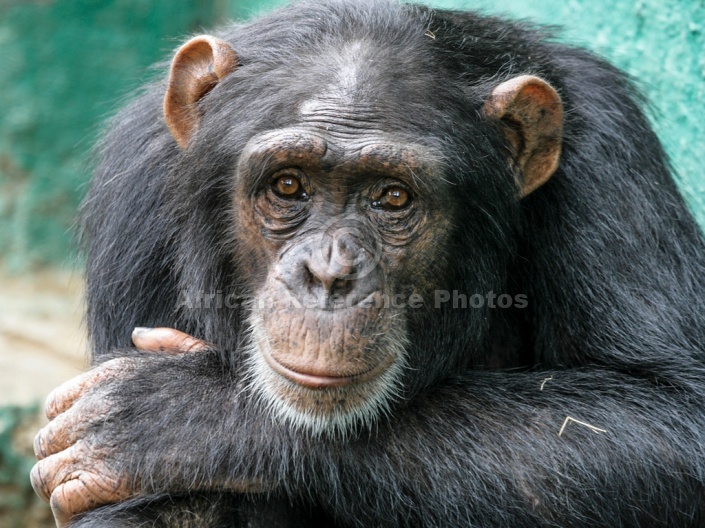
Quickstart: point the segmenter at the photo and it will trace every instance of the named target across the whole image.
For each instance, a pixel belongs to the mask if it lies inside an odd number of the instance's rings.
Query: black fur
[[[342,2],[298,3],[247,24],[230,27],[220,35],[236,49],[242,65],[202,100],[203,124],[188,151],[180,152],[164,123],[160,108],[166,84],[159,82],[116,117],[103,141],[92,187],[83,209],[87,259],[88,329],[96,358],[129,346],[134,326],[173,326],[220,345],[216,352],[175,357],[152,356],[117,396],[133,402],[127,429],[114,425],[115,444],[124,452],[124,463],[157,495],[87,513],[75,526],[189,526],[276,525],[273,516],[292,526],[517,526],[693,527],[705,525],[705,247],[701,235],[675,187],[665,155],[640,108],[640,99],[628,77],[589,52],[556,43],[543,29],[476,15],[378,1]],[[363,38],[371,87],[385,111],[384,128],[440,150],[448,170],[443,178],[452,186],[455,234],[446,256],[452,271],[438,282],[469,293],[493,291],[527,295],[529,306],[522,310],[422,310],[412,314],[410,362],[403,399],[372,429],[344,439],[314,437],[276,422],[242,387],[243,311],[232,309],[187,309],[183,292],[250,293],[232,244],[234,168],[244,145],[254,134],[297,122],[296,105],[325,83],[327,72],[344,43]],[[480,109],[494,86],[521,73],[539,75],[556,88],[565,106],[565,129],[560,169],[547,184],[517,204],[501,135]],[[262,479],[276,487],[269,498],[209,494],[214,482],[236,482],[244,478]],[[557,435],[567,416],[606,430],[598,432],[574,423]]]

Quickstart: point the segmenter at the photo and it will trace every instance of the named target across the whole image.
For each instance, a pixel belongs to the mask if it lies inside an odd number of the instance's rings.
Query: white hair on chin
[[[381,415],[389,415],[392,403],[402,396],[402,374],[406,366],[407,337],[405,329],[393,324],[384,337],[385,356],[394,358],[390,366],[380,375],[359,385],[321,389],[311,389],[297,384],[274,371],[269,365],[263,355],[260,347],[270,345],[260,317],[253,312],[249,319],[250,336],[246,352],[246,382],[251,392],[275,420],[282,420],[295,429],[305,430],[314,435],[322,435],[340,437],[352,436],[363,430],[369,429]],[[335,399],[356,400],[356,405],[347,410],[336,409],[332,412],[322,412],[311,405],[310,409],[302,410],[281,395],[292,390],[299,394],[306,400],[307,395],[313,403],[325,391],[328,398]]]

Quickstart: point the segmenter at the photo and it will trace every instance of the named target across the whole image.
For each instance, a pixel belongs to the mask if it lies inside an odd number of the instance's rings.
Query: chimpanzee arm
[[[281,482],[290,472],[285,463],[295,459],[297,444],[286,438],[287,430],[273,435],[272,425],[252,399],[237,372],[224,372],[221,352],[205,348],[206,344],[175,330],[152,329],[134,342],[158,355],[128,349],[56,389],[47,399],[46,412],[51,421],[35,438],[35,450],[40,460],[32,472],[32,485],[51,505],[58,527],[99,528],[137,526],[171,527],[191,525],[215,527],[240,526],[271,528],[293,528],[334,526],[323,511],[304,499],[286,498]]]
[[[655,382],[606,371],[575,370],[521,374],[473,372],[413,402],[389,424],[381,426],[375,436],[362,438],[341,449],[332,448],[317,457],[318,467],[310,473],[320,494],[339,517],[358,520],[362,526],[701,526],[704,518],[705,422],[702,394],[682,387],[660,386]]]
[[[76,427],[62,429],[67,439],[74,435],[76,444],[43,460],[49,476],[57,481],[76,469],[114,478],[123,490],[132,486],[131,494],[165,492],[176,494],[198,490],[283,491],[294,497],[312,496],[335,517],[358,520],[359,526],[545,526],[646,525],[695,526],[702,517],[701,503],[705,436],[702,395],[686,386],[659,386],[656,382],[607,371],[570,370],[524,374],[472,372],[410,402],[389,422],[383,422],[369,435],[345,442],[293,433],[267,415],[240,380],[223,371],[220,353],[208,351],[176,356],[144,356],[131,360],[136,369],[120,377],[105,379],[83,396],[65,414],[74,413]],[[50,434],[45,445],[56,445]],[[93,449],[76,456],[87,445]]]

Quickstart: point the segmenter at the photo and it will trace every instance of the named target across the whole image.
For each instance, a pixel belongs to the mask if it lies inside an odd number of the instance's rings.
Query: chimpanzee
[[[705,244],[673,182],[665,154],[640,108],[642,102],[627,76],[589,52],[560,44],[544,29],[470,13],[376,0],[298,2],[255,21],[189,40],[176,53],[169,72],[115,118],[101,145],[91,190],[83,208],[87,256],[87,322],[97,367],[54,392],[46,405],[51,421],[36,439],[35,489],[52,503],[58,521],[81,527],[131,526],[566,527],[705,526]],[[134,348],[130,336],[134,326],[175,328],[194,338],[165,330],[136,332]]]

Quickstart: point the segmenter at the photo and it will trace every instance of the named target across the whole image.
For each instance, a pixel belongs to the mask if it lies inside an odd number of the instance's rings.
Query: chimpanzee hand
[[[31,477],[32,484],[37,493],[50,503],[58,526],[63,526],[75,515],[102,505],[121,501],[138,494],[141,488],[139,476],[125,472],[120,458],[124,448],[101,433],[100,423],[113,419],[116,414],[115,402],[111,397],[116,385],[140,368],[141,357],[113,359],[61,385],[49,395],[46,405],[46,413],[51,422],[35,437],[34,448],[39,461],[32,470]],[[173,354],[203,350],[207,344],[173,329],[140,330],[133,332],[133,341],[139,349],[154,352],[160,351]]]

